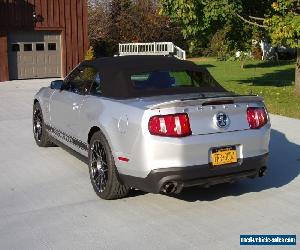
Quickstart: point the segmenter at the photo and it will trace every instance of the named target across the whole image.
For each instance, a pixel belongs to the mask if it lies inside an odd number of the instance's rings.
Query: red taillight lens
[[[187,114],[183,113],[184,114],[176,114],[164,115],[154,116],[150,118],[148,127],[149,129],[150,134],[154,135],[172,137],[182,137],[191,135],[191,130],[189,120],[189,118]]]
[[[253,129],[258,129],[262,127],[266,124],[267,124],[268,120],[267,112],[266,112],[265,108],[259,108],[251,107],[247,109],[247,118],[249,125],[250,128]]]

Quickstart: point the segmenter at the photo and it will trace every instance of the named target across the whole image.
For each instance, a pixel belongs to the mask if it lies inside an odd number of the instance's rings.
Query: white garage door
[[[36,78],[57,77],[61,77],[61,45],[60,34],[57,32],[43,32],[37,31],[35,32],[22,32],[10,33],[8,37],[8,45],[9,67],[10,79],[23,79]]]

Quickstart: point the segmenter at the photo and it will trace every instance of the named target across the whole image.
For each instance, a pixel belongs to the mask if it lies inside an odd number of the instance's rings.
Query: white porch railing
[[[119,56],[138,55],[159,55],[168,56],[170,55],[182,60],[186,60],[186,51],[173,44],[172,42],[155,42],[153,43],[129,43],[119,44]]]

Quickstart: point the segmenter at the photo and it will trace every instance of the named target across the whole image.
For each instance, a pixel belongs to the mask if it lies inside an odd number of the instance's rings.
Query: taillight
[[[268,116],[266,111],[265,108],[259,107],[249,107],[247,110],[247,118],[249,125],[250,128],[253,129],[258,129],[264,126],[268,121]]]
[[[188,116],[185,112],[181,114],[160,115],[151,117],[149,121],[148,127],[150,134],[159,136],[174,137],[183,137],[191,135],[191,130]]]

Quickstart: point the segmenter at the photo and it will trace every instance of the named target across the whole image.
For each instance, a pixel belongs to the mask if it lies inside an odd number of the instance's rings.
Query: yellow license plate
[[[237,156],[237,152],[235,147],[227,147],[225,148],[213,149],[211,154],[212,164],[214,166],[219,166],[238,162]]]

